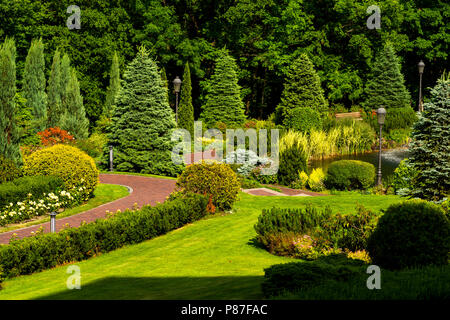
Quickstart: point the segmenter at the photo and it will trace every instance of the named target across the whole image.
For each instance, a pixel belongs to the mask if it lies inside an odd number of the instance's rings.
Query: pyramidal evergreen
[[[38,40],[33,40],[32,42],[26,58],[23,76],[23,88],[22,86],[23,96],[26,100],[26,106],[32,111],[32,115],[34,126],[39,132],[46,128],[47,114],[47,95],[45,91],[46,81],[45,72],[44,46],[41,38]]]
[[[235,60],[223,50],[216,60],[214,73],[207,83],[208,91],[205,97],[205,103],[202,108],[201,118],[209,128],[214,127],[217,122],[224,122],[228,127],[241,126],[244,122],[246,118],[244,104],[241,97],[241,88],[238,83],[238,69]]]
[[[306,54],[302,54],[286,69],[286,79],[284,83],[284,89],[281,96],[281,101],[276,109],[275,116],[276,122],[281,124],[293,109],[308,107],[316,110],[319,112],[327,111],[328,103],[324,96],[324,92],[321,86],[320,78],[316,71],[312,62]]]
[[[192,95],[191,76],[190,72],[189,63],[187,62],[184,69],[183,80],[183,84],[181,88],[181,93],[180,102],[178,110],[178,127],[188,130],[191,134],[192,138],[194,134],[194,111],[192,101]]]
[[[150,57],[145,47],[140,47],[136,57],[128,66],[124,74],[121,88],[116,99],[111,125],[108,136],[109,144],[113,146],[114,154],[114,168],[119,171],[148,173],[175,176],[182,168],[173,164],[171,157],[171,152],[175,143],[171,141],[171,135],[176,126],[174,113],[168,104],[159,71],[156,64]],[[107,164],[109,160],[109,150],[105,148],[103,163]]]
[[[450,124],[450,79],[449,74],[444,74],[438,81],[436,85],[431,91],[431,98],[430,102],[424,104],[424,110],[419,117],[419,120],[414,124],[409,149],[409,162],[417,173],[412,182],[411,196],[433,201],[438,201],[450,195],[450,136],[449,132]]]
[[[395,53],[392,44],[386,43],[383,49],[376,57],[372,69],[372,75],[369,79],[366,85],[365,92],[366,98],[363,104],[366,109],[376,109],[380,107],[389,108],[398,108],[409,107],[411,103],[411,98],[409,93],[404,84],[404,78],[401,72],[401,67],[398,58]]]
[[[71,71],[70,63],[70,59],[68,55],[64,54],[61,60],[60,75],[61,73],[60,80],[61,81],[60,88],[60,95],[61,99],[62,113],[64,114],[67,109],[68,109],[67,92],[67,88],[72,76]]]
[[[48,83],[47,94],[48,99],[47,120],[47,127],[61,127],[60,118],[61,118],[63,109],[62,110],[61,91],[61,59],[59,50],[57,49],[54,54],[51,69],[50,75]]]
[[[83,103],[83,99],[80,93],[79,83],[77,77],[76,72],[72,67],[70,78],[66,88],[66,103],[65,101],[66,108],[61,119],[61,128],[67,131],[71,134],[77,139],[84,139],[88,137],[89,122],[86,116],[84,107]]]
[[[118,56],[116,51],[113,57],[109,77],[110,75],[109,84],[107,89],[105,105],[103,114],[108,118],[111,118],[113,106],[115,102],[115,99],[120,89],[120,72],[119,61]]]
[[[15,64],[16,50],[14,39],[6,38],[0,49],[0,132],[0,155],[15,162],[18,165],[22,163],[22,158],[19,146],[20,134],[16,124],[16,108],[15,104],[16,88],[16,62]]]

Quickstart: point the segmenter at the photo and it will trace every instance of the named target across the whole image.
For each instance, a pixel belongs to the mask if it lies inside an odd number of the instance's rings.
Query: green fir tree
[[[47,95],[45,91],[46,81],[45,72],[44,46],[41,38],[38,40],[33,40],[26,59],[25,64],[23,78],[23,89],[22,87],[23,96],[26,100],[27,107],[31,109],[34,126],[38,132],[46,129],[47,113]]]
[[[62,110],[62,114],[64,114],[67,109],[69,108],[67,98],[68,100],[67,93],[67,88],[69,83],[71,79],[71,74],[70,59],[68,55],[64,54],[61,60],[61,64],[60,73],[61,74],[60,79],[61,83],[60,88],[60,93]]]
[[[410,95],[404,84],[404,78],[401,72],[401,67],[398,59],[391,44],[387,43],[382,51],[376,56],[372,69],[372,74],[366,85],[365,92],[366,98],[363,104],[365,108],[369,110],[383,107],[387,109],[392,108],[397,108],[410,107],[411,101]]]
[[[238,68],[234,59],[223,50],[216,62],[214,73],[211,78],[207,83],[208,91],[205,98],[205,103],[202,108],[202,114],[200,118],[205,122],[206,126],[210,128],[215,126],[217,122],[222,122],[231,127],[241,126],[244,122],[246,118],[244,104],[241,95],[241,88],[238,83]]]
[[[449,132],[450,124],[450,79],[449,74],[444,74],[431,91],[431,98],[430,102],[424,104],[424,110],[419,117],[419,120],[415,123],[411,137],[412,142],[410,143],[408,160],[417,175],[413,178],[411,192],[411,196],[433,201],[438,201],[450,196],[450,136]]]
[[[109,119],[111,118],[112,114],[113,107],[115,103],[115,100],[120,89],[120,69],[118,56],[116,51],[113,57],[109,76],[110,74],[109,84],[106,95],[106,99],[103,114]]]
[[[150,57],[145,47],[141,47],[135,59],[130,63],[125,71],[121,89],[117,97],[112,119],[111,127],[108,131],[109,144],[114,147],[114,168],[119,171],[148,173],[174,176],[181,171],[181,167],[172,163],[171,154],[174,144],[171,140],[172,131],[176,128],[175,116],[166,99],[166,95],[157,65]],[[109,150],[105,149],[104,158],[104,165],[109,162]]]
[[[168,104],[170,105],[169,101],[169,89],[167,75],[164,67],[161,67],[160,72],[162,82],[164,87],[166,91],[166,96]]]
[[[48,83],[47,94],[48,99],[47,120],[47,127],[61,127],[60,119],[63,113],[61,97],[61,64],[60,53],[58,49],[54,53],[51,69],[50,75]]]
[[[306,54],[302,54],[287,68],[286,77],[284,84],[284,89],[281,96],[281,103],[277,106],[275,114],[275,121],[279,124],[293,122],[290,118],[294,109],[307,107],[316,110],[318,113],[327,111],[328,103],[324,96],[324,92],[321,86],[321,81],[319,76],[315,70],[312,62]],[[297,112],[301,112],[299,109]]]
[[[185,66],[183,77],[183,83],[181,89],[181,94],[179,107],[178,112],[178,127],[183,128],[189,131],[193,138],[194,132],[194,111],[192,101],[192,95],[191,76],[190,72],[189,63],[187,62]]]
[[[16,108],[15,104],[16,88],[16,62],[15,64],[16,50],[14,39],[6,38],[0,49],[0,155],[15,162],[19,166],[22,162],[22,158],[19,146],[20,134],[16,124]]]

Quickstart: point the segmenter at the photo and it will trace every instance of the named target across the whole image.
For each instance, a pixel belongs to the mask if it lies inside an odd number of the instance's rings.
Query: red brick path
[[[106,211],[115,212],[119,209],[123,211],[128,208],[132,208],[135,203],[140,207],[145,204],[156,204],[156,202],[164,202],[166,198],[174,189],[176,180],[139,176],[112,174],[100,174],[100,183],[122,185],[132,188],[131,194],[125,197],[78,214],[68,217],[56,220],[56,230],[59,231],[62,227],[68,223],[72,227],[78,227],[83,221],[90,222],[94,221],[99,218],[104,218],[106,215]],[[50,221],[39,225],[37,225],[4,233],[0,233],[0,244],[7,244],[14,233],[20,238],[30,236],[30,233],[38,230],[40,226],[44,226],[44,232],[49,232],[50,226]]]

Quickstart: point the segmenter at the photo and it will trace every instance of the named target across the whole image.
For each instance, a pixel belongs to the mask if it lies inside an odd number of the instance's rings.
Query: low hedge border
[[[198,220],[207,215],[206,209],[208,201],[206,197],[196,194],[187,194],[182,197],[154,206],[147,205],[138,210],[133,211],[129,210],[117,213],[108,219],[99,219],[92,223],[85,224],[77,228],[69,228],[56,233],[39,234],[35,236],[18,240],[12,240],[9,245],[0,245],[0,270],[3,269],[3,277],[8,278],[21,275],[29,274],[51,268],[69,262],[85,260],[100,253],[108,252],[122,247],[126,245],[140,243],[181,227],[186,224]]]

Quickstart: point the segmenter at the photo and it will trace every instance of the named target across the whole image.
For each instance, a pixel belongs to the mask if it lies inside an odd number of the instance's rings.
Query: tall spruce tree
[[[412,182],[411,196],[433,201],[438,201],[450,195],[450,136],[449,132],[450,124],[450,79],[449,74],[444,74],[431,91],[431,98],[430,102],[424,104],[424,110],[419,117],[419,120],[414,124],[409,151],[409,162],[417,173]]]
[[[293,110],[297,108],[303,108],[308,107],[320,112],[327,111],[328,103],[324,96],[324,92],[321,86],[321,81],[319,76],[315,70],[312,62],[306,54],[302,54],[287,68],[286,75],[286,79],[284,83],[284,89],[281,96],[281,103],[276,107],[275,119],[278,124],[282,124],[290,115]]]
[[[191,78],[189,65],[188,61],[185,66],[183,77],[183,84],[181,88],[181,94],[179,107],[178,112],[178,127],[183,128],[189,131],[193,138],[194,132],[194,111],[192,101],[192,93]]]
[[[223,50],[216,62],[214,73],[208,83],[208,91],[205,98],[205,103],[202,109],[201,119],[206,123],[207,127],[213,127],[218,122],[222,122],[229,126],[239,126],[243,124],[246,118],[244,104],[241,95],[241,88],[238,83],[237,65],[234,59]]]
[[[20,134],[16,124],[16,108],[15,104],[16,88],[16,63],[15,65],[16,49],[14,39],[6,38],[0,49],[0,155],[12,160],[18,165],[22,163],[22,159],[19,147]]]
[[[60,53],[58,49],[54,53],[51,69],[50,75],[48,83],[47,94],[48,98],[47,121],[47,127],[60,127],[61,125],[60,121],[63,111],[62,107],[61,94],[61,62]]]
[[[77,77],[76,72],[72,67],[70,78],[66,88],[66,109],[61,119],[61,128],[67,131],[71,134],[77,139],[84,139],[88,137],[89,122],[86,116],[84,107],[83,103],[83,99],[80,93],[79,83]]]
[[[380,107],[389,108],[396,108],[409,107],[411,102],[411,97],[404,84],[404,78],[401,72],[401,66],[392,46],[393,45],[387,42],[383,49],[376,57],[372,69],[372,75],[369,79],[366,85],[365,92],[366,98],[363,104],[366,109],[376,109]]]
[[[43,46],[42,37],[38,40],[33,40],[32,42],[26,58],[23,77],[23,96],[26,100],[27,107],[31,108],[34,126],[38,132],[46,129],[47,113],[47,95],[45,91],[46,82],[45,73],[44,44]]]
[[[116,99],[116,103],[114,108],[111,127],[108,131],[109,144],[114,147],[114,168],[120,171],[159,174],[174,176],[181,171],[181,167],[173,164],[170,154],[175,144],[171,140],[171,135],[176,126],[174,113],[168,104],[159,71],[155,62],[150,58],[147,50],[141,46],[136,57],[128,66],[123,77],[122,86]],[[104,164],[108,163],[109,150],[105,149],[104,158]]]
[[[61,64],[60,73],[61,74],[60,79],[61,83],[60,88],[60,93],[61,101],[62,113],[63,115],[68,108],[69,108],[67,98],[68,100],[67,93],[67,89],[68,85],[71,80],[71,74],[70,59],[68,55],[64,54],[61,60]]]
[[[103,113],[109,120],[111,117],[113,112],[112,111],[115,100],[120,89],[120,72],[119,61],[118,56],[116,51],[113,57],[110,71],[110,75],[109,84],[106,95],[106,99]]]

